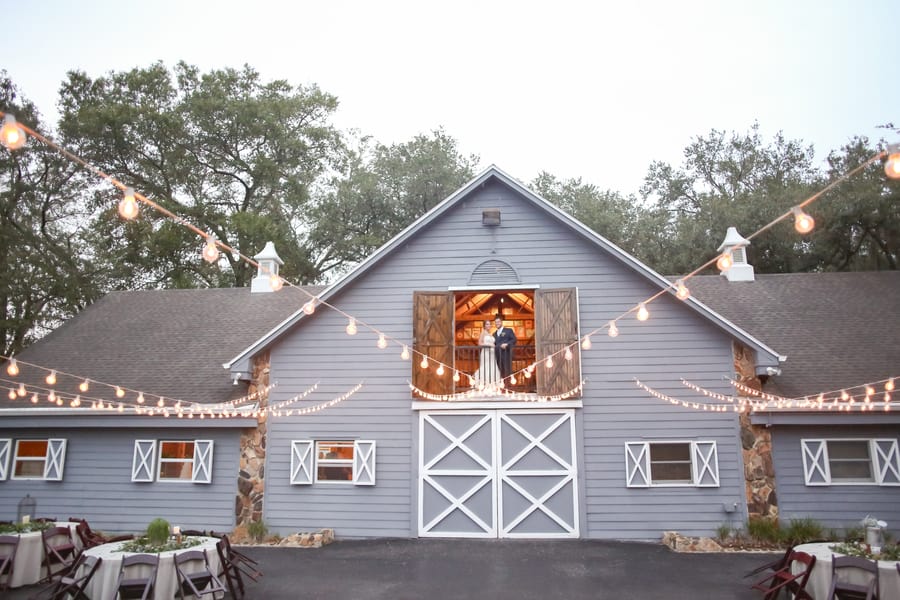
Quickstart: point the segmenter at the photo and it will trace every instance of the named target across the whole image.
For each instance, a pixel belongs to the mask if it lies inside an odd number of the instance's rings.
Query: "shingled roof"
[[[723,276],[702,276],[692,278],[688,284],[694,297],[740,327],[745,329],[787,358],[782,365],[782,374],[771,378],[766,387],[767,391],[790,397],[800,397],[886,379],[900,374],[900,271],[880,271],[876,272],[852,272],[756,275],[756,280],[749,282],[730,282]]]
[[[251,293],[249,288],[188,289],[111,292],[18,355],[18,360],[167,398],[200,403],[223,402],[246,393],[246,384],[234,386],[223,364],[238,352],[296,312],[309,297],[322,289],[318,287],[299,289],[286,287],[277,293]],[[20,364],[20,375],[12,379],[2,370],[0,407],[19,408],[32,406],[28,399],[10,400],[7,395],[11,380],[47,389],[46,371]],[[79,380],[59,375],[54,390],[76,395]],[[110,388],[94,385],[84,396],[116,400]],[[47,407],[46,395],[42,393],[40,406]]]

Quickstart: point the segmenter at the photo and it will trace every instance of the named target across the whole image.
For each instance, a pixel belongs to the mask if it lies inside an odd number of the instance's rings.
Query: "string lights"
[[[426,400],[441,402],[460,402],[484,399],[491,400],[518,401],[544,403],[557,402],[570,399],[580,394],[583,390],[585,381],[581,381],[579,385],[563,393],[554,395],[540,395],[510,391],[503,388],[501,384],[490,384],[479,389],[475,387],[464,392],[452,394],[433,394],[425,391],[408,382],[409,387],[415,395]]]
[[[15,118],[12,114],[5,114],[3,124],[0,128],[0,143],[9,150],[17,150],[24,146],[27,140],[27,137],[24,130],[17,122]]]

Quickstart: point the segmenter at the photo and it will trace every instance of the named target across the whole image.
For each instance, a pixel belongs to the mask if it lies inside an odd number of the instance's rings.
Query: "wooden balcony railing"
[[[519,345],[513,346],[512,365],[512,371],[516,376],[516,385],[511,385],[506,381],[506,390],[523,393],[536,393],[535,373],[529,378],[522,376],[524,369],[535,362],[535,345]],[[455,351],[455,368],[463,375],[455,386],[455,392],[460,393],[469,391],[472,387],[467,376],[474,375],[479,366],[479,357],[481,348],[477,346],[456,346]]]

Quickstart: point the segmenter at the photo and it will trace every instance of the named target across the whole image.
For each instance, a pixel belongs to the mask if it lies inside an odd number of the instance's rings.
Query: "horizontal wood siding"
[[[466,286],[472,270],[488,258],[508,261],[524,282],[545,288],[578,288],[581,335],[598,328],[654,293],[658,288],[507,188],[492,181],[476,191],[328,301],[360,320],[358,335],[345,335],[346,318],[323,307],[275,344],[271,355],[272,403],[287,400],[318,382],[318,390],[297,407],[309,406],[335,398],[362,381],[364,387],[350,399],[319,413],[270,419],[266,483],[265,518],[270,527],[282,533],[333,526],[339,537],[416,536],[416,424],[410,408],[411,363],[400,360],[400,345],[393,343],[385,350],[376,349],[377,336],[362,325],[367,322],[404,344],[412,339],[412,300],[414,290],[446,291],[449,286]],[[745,505],[737,420],[734,413],[705,413],[662,403],[634,386],[636,377],[682,398],[695,399],[697,395],[678,383],[681,377],[721,392],[730,392],[722,377],[733,373],[730,339],[675,299],[666,297],[649,305],[651,320],[641,324],[629,317],[619,323],[621,335],[613,341],[603,333],[593,336],[593,350],[581,352],[585,385],[578,435],[583,537],[651,540],[670,528],[689,534],[712,534],[727,518],[725,503]],[[718,442],[720,488],[625,488],[624,442],[653,439],[712,440]],[[291,439],[373,439],[377,441],[376,486],[289,485]],[[481,226],[482,209],[500,208],[502,226]]]
[[[900,519],[900,486],[852,485],[806,486],[805,482],[801,446],[801,439],[836,439],[875,438],[900,439],[900,426],[894,425],[874,426],[855,426],[851,427],[797,426],[780,426],[772,428],[772,442],[780,519],[787,524],[790,519],[813,518],[827,528],[842,529],[848,527],[859,527],[864,516],[871,515],[887,522],[891,531],[896,532]]]
[[[0,429],[0,436],[27,439],[66,438],[67,444],[63,481],[0,480],[0,520],[16,520],[18,502],[28,494],[36,500],[36,516],[49,516],[65,520],[71,517],[85,517],[94,529],[115,533],[142,532],[153,518],[161,517],[185,529],[211,529],[228,532],[235,526],[234,511],[239,450],[238,443],[240,430],[130,429],[81,429],[57,430],[30,429],[26,432]],[[156,482],[136,483],[131,481],[134,439],[182,440],[209,439],[214,441],[212,480],[211,484],[197,484],[189,482]]]

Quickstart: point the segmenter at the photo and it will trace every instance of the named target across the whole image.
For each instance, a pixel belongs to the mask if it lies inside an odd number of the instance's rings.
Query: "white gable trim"
[[[583,237],[611,254],[636,272],[663,289],[669,288],[674,293],[671,282],[605,238],[601,236],[561,209],[532,192],[524,185],[492,164],[484,171],[434,207],[370,255],[344,276],[317,295],[324,301],[351,284],[382,259],[404,244],[421,229],[444,213],[459,200],[493,178],[510,187],[536,206],[561,221]],[[772,366],[786,360],[786,356],[780,355],[751,335],[690,296],[684,303],[748,346],[769,355],[769,361],[757,359],[758,364]],[[296,312],[222,366],[227,369],[231,369],[256,354],[306,316],[301,307]]]

